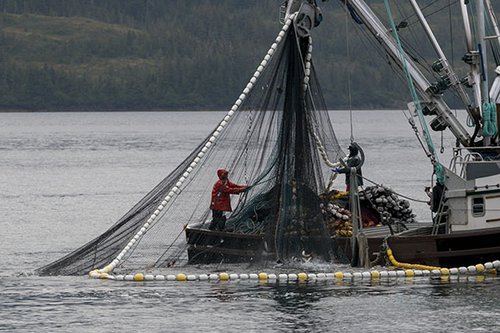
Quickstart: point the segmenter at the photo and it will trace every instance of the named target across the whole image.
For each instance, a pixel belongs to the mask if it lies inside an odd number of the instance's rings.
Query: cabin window
[[[485,207],[484,198],[482,197],[478,198],[473,198],[472,207],[472,215],[475,217],[481,217],[485,215]]]

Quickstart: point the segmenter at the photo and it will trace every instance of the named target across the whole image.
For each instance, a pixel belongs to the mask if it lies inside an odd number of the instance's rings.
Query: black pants
[[[212,211],[212,220],[209,226],[209,229],[212,230],[222,231],[223,230],[225,226],[226,218],[223,211],[213,210]]]

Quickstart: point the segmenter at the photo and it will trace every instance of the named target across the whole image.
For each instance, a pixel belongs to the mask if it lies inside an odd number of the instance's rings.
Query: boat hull
[[[185,229],[188,246],[188,255],[189,263],[194,264],[198,263],[243,262],[251,262],[265,259],[268,255],[266,251],[266,245],[263,235],[247,234],[231,232],[214,231],[193,226]]]
[[[365,229],[367,258],[371,263],[378,259],[384,239],[387,238],[387,243],[397,261],[402,263],[417,264],[452,268],[500,260],[500,228],[455,232],[451,234],[440,234],[436,235],[424,234],[418,234],[418,230],[425,232],[432,230],[432,226],[413,229],[418,235],[405,236],[399,235],[392,235],[384,228],[375,228]],[[264,260],[275,260],[275,253],[269,249],[263,235],[246,234],[230,232],[213,231],[196,227],[187,227],[186,232],[189,263],[256,262]],[[332,247],[351,262],[352,256],[351,237],[332,237]]]
[[[413,236],[391,236],[387,239],[388,245],[391,249],[395,258],[398,262],[436,266],[443,267],[456,267],[474,265],[481,263],[489,262],[500,259],[500,228],[487,229],[470,231],[456,232],[448,234]]]

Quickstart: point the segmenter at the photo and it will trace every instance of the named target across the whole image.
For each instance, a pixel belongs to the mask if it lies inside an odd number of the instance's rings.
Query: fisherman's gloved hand
[[[333,167],[332,172],[337,173],[341,172],[340,171],[340,168],[334,168]]]

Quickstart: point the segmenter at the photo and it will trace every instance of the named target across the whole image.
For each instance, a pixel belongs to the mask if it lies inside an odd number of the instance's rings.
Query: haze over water
[[[192,331],[216,332],[220,331],[385,332],[439,332],[500,331],[499,312],[500,279],[493,277],[462,277],[449,280],[425,278],[349,282],[321,281],[306,284],[260,283],[251,281],[209,282],[157,282],[137,283],[94,280],[86,277],[37,277],[33,270],[63,256],[106,230],[185,158],[192,149],[213,129],[223,116],[224,112],[89,112],[85,113],[0,113],[0,206],[1,210],[0,275],[0,331],[19,332],[147,331],[151,332]],[[401,112],[395,111],[355,111],[354,137],[365,151],[364,176],[411,198],[426,200],[423,189],[430,181],[432,169]],[[347,148],[350,135],[349,112],[335,111],[330,114],[342,147]],[[411,202],[419,220],[429,220],[426,204]],[[440,157],[448,162],[454,140],[445,135],[445,154]],[[340,176],[336,184],[339,189],[343,188],[343,180]],[[439,151],[439,135],[433,135]],[[338,266],[341,271],[352,270],[345,266]],[[237,266],[240,273],[246,266]]]

